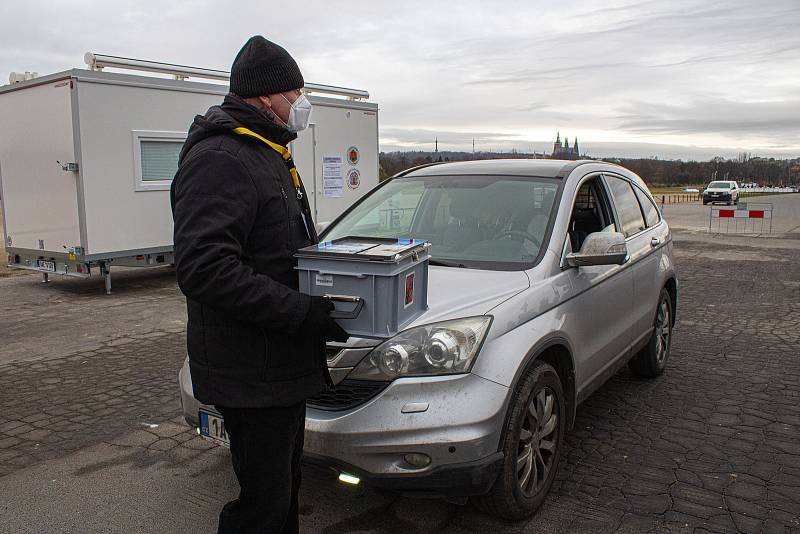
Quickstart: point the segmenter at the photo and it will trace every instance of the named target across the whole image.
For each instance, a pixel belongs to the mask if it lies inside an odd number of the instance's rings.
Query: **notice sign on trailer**
[[[343,187],[344,183],[343,174],[343,157],[340,155],[323,155],[323,193],[324,197],[341,197],[343,193]]]

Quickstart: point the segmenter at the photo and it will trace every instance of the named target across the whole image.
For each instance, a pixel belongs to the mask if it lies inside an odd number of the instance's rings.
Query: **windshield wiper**
[[[449,262],[441,260],[429,259],[429,265],[436,266],[456,267],[459,268],[468,268],[464,264],[456,262]]]

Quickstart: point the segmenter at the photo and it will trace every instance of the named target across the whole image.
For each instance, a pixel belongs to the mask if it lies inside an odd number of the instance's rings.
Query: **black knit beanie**
[[[296,62],[284,48],[257,35],[250,38],[241,49],[234,60],[230,75],[230,92],[244,98],[274,94],[304,87],[304,80]]]

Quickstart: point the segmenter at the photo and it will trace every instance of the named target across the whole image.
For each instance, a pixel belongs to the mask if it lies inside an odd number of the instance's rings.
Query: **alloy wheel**
[[[519,486],[524,495],[531,497],[540,491],[545,485],[553,465],[555,457],[558,438],[558,410],[556,394],[546,386],[531,396],[524,414],[520,432],[517,462],[517,478]]]
[[[656,324],[656,331],[657,335],[656,346],[656,358],[659,365],[663,364],[668,354],[670,339],[670,316],[669,305],[666,300],[662,300],[658,313]]]

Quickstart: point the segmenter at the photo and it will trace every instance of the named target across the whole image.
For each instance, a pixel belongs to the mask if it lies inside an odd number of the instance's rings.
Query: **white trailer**
[[[169,198],[170,184],[176,170],[178,155],[194,116],[221,102],[229,87],[222,83],[187,81],[187,76],[227,80],[227,72],[91,54],[85,56],[91,70],[73,69],[0,87],[0,186],[6,250],[10,267],[40,271],[47,282],[49,274],[84,277],[99,272],[105,279],[107,293],[111,290],[110,266],[154,266],[173,262],[173,229]],[[316,221],[330,221],[378,183],[378,107],[365,91],[309,83],[305,88],[314,107],[311,125],[289,146],[307,190]],[[174,79],[101,71],[105,66],[171,74]]]

